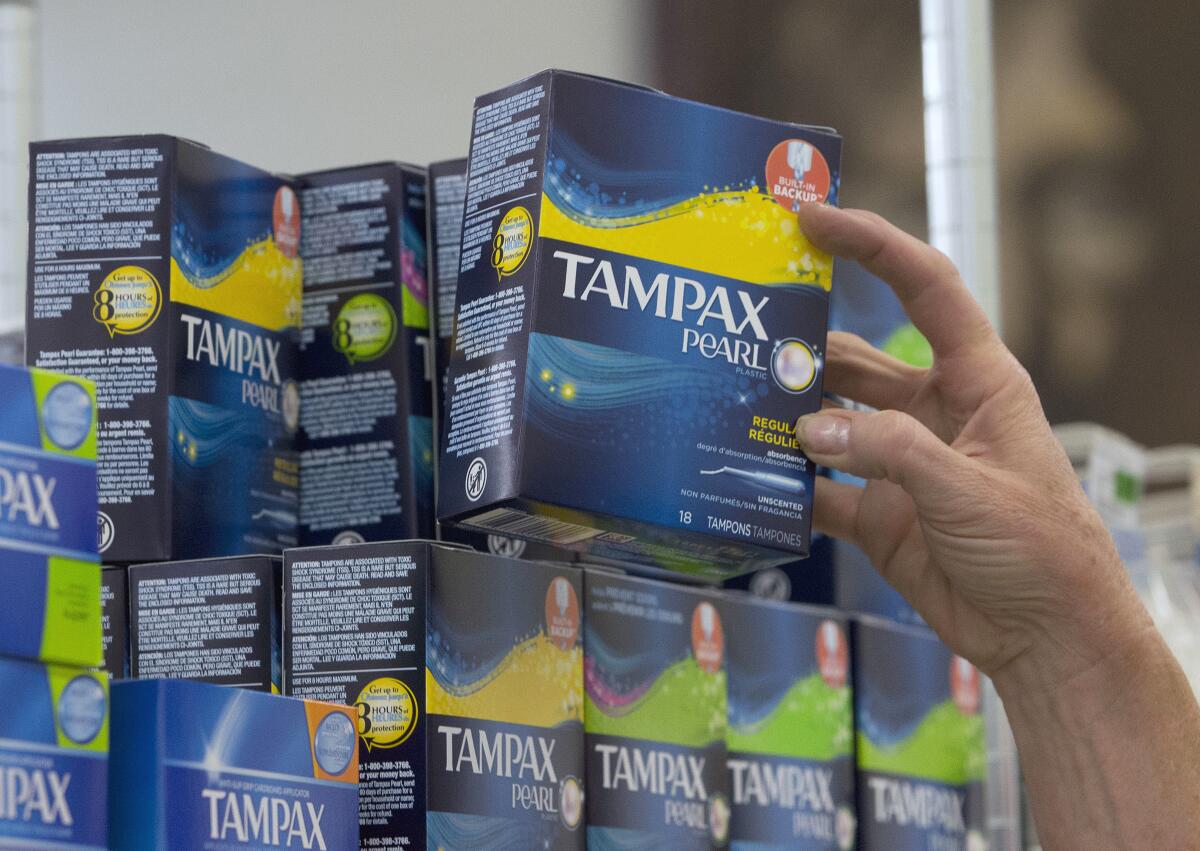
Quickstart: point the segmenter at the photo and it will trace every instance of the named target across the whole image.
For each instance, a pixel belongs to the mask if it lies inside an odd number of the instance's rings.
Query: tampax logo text
[[[201,795],[207,805],[209,840],[225,842],[255,843],[259,846],[327,850],[322,823],[326,805],[295,799],[218,789],[203,789]]]
[[[74,822],[67,795],[72,777],[70,772],[61,773],[51,769],[31,769],[19,766],[7,766],[0,769],[0,819],[52,826],[71,827]]]
[[[563,297],[584,302],[593,299],[618,310],[636,310],[686,326],[682,333],[681,352],[698,354],[706,359],[722,359],[732,364],[761,371],[767,371],[761,345],[771,340],[761,319],[771,297],[753,295],[743,290],[732,290],[722,285],[712,285],[664,271],[644,270],[627,262],[620,270],[609,260],[558,250],[552,256],[565,262]]]
[[[703,755],[662,750],[637,746],[596,743],[593,747],[593,758],[599,758],[601,765],[601,784],[603,789],[639,794],[649,794],[666,798],[664,811],[665,823],[674,826],[703,830],[710,829],[707,807],[708,795],[704,778],[706,759]]]
[[[543,813],[559,814],[557,798],[559,783],[554,758],[555,741],[542,736],[501,731],[489,732],[462,725],[439,724],[437,732],[444,746],[444,770],[450,773],[468,772],[478,775],[486,774],[511,781],[511,805],[513,809],[532,810]]]
[[[187,329],[187,359],[245,376],[242,382],[242,403],[275,413],[281,413],[281,403],[279,357],[281,342],[262,335],[236,328],[227,328],[219,322],[185,313],[180,316]]]
[[[742,807],[777,808],[791,811],[792,836],[836,842],[839,848],[850,847],[851,841],[846,835],[853,831],[849,821],[852,817],[846,807],[839,810],[834,799],[832,769],[760,760],[748,756],[730,757],[727,763],[731,776],[734,805]]]
[[[732,775],[734,804],[741,805],[773,806],[789,809],[803,809],[813,812],[833,814],[836,808],[832,791],[833,772],[829,769],[768,762],[742,758],[729,758],[728,765]]]
[[[939,830],[959,837],[966,832],[964,809],[966,799],[964,794],[933,785],[872,776],[868,781],[873,818],[876,823],[916,827],[925,830]]]
[[[0,517],[10,523],[22,522],[30,526],[55,530],[60,527],[53,501],[53,497],[57,482],[53,477],[44,477],[40,473],[0,466]]]

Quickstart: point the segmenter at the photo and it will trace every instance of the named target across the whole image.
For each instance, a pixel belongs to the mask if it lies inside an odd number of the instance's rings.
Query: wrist
[[[1163,659],[1174,661],[1143,605],[1130,588],[1127,596],[1102,615],[1085,611],[1043,630],[1027,651],[993,674],[993,682],[1014,725],[1023,717],[1035,723],[1045,723],[1047,717],[1070,718],[1085,724],[1095,720],[1095,715],[1114,707],[1120,694],[1143,677]]]
[[[1017,700],[1040,701],[1067,699],[1130,673],[1128,666],[1146,652],[1149,643],[1162,644],[1150,616],[1137,594],[1110,535],[1098,515],[1080,492],[1077,499],[1055,500],[1043,508],[1058,522],[1035,525],[1037,532],[1024,556],[1029,566],[1029,582],[1037,584],[1023,595],[1017,623],[1022,623],[1017,651],[997,670],[988,671],[1005,703]]]

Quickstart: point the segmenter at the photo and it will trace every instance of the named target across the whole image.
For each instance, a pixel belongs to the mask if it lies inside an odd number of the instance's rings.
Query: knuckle
[[[929,275],[936,280],[941,280],[961,282],[960,272],[952,260],[944,252],[929,245],[928,252]]]
[[[880,436],[881,448],[891,460],[901,461],[914,446],[918,438],[917,422],[907,415],[895,410],[885,410],[873,415],[874,424]]]
[[[1021,389],[1032,392],[1036,389],[1031,375],[1026,367],[1014,356],[1010,354],[1010,371],[1012,375],[1012,379]]]
[[[848,349],[856,345],[862,338],[851,332],[835,330],[830,330],[827,336],[827,349],[831,351]]]
[[[854,209],[854,214],[872,225],[876,227],[883,227],[892,228],[891,223],[881,215],[874,211],[870,210]]]

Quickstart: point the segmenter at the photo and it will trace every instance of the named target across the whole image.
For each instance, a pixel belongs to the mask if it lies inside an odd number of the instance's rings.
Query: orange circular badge
[[[797,211],[801,202],[823,203],[828,197],[831,186],[831,173],[827,162],[819,150],[808,142],[798,139],[789,139],[779,143],[774,147],[766,161],[766,181],[772,195],[779,204],[790,211]]]
[[[715,606],[708,602],[702,602],[694,609],[691,628],[693,654],[700,668],[709,673],[716,673],[722,667],[724,647],[723,631],[719,616]]]
[[[840,688],[845,685],[848,677],[849,663],[848,647],[841,625],[831,620],[825,620],[819,625],[816,637],[816,656],[820,673],[825,683],[831,688]]]
[[[300,239],[300,208],[298,198],[292,188],[286,185],[280,187],[275,194],[273,209],[273,229],[276,246],[286,257],[297,257]]]
[[[575,644],[579,633],[580,623],[580,612],[576,591],[568,579],[559,575],[550,583],[545,600],[545,612],[547,635],[560,650],[570,650]]]
[[[976,668],[965,659],[959,656],[954,656],[951,661],[950,676],[951,693],[955,704],[960,712],[966,715],[973,715],[979,711],[981,698],[980,676]]]

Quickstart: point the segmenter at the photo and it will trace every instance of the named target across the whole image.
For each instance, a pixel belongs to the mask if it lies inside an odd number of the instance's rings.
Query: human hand
[[[930,341],[935,361],[929,370],[909,366],[877,350],[853,334],[831,333],[827,347],[825,389],[880,410],[876,413],[828,408],[800,419],[796,433],[802,449],[814,462],[867,479],[866,488],[819,478],[814,501],[814,526],[862,548],[885,579],[901,592],[949,646],[993,677],[1002,691],[1006,678],[1060,684],[1121,650],[1121,641],[1153,629],[1101,520],[1085,496],[1065,454],[1050,429],[1029,376],[1003,344],[946,256],[870,213],[806,203],[798,213],[801,227],[813,244],[836,255],[854,259],[892,286],[915,325]]]

